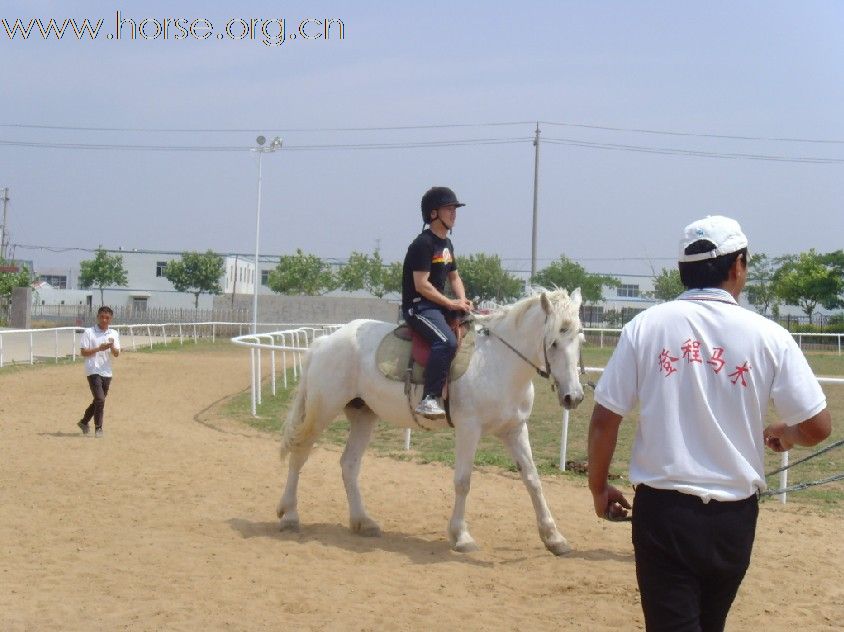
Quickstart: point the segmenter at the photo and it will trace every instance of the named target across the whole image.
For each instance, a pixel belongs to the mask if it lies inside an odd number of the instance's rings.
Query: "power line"
[[[804,143],[837,144],[844,144],[844,140],[799,138],[791,137],[776,137],[720,134],[708,132],[694,132],[616,127],[563,122],[539,121],[544,125],[571,127],[597,130],[647,134],[724,139],[733,140],[787,142]]]
[[[51,142],[0,140],[0,146],[12,146],[45,149],[113,150],[122,151],[176,151],[199,152],[246,152],[254,149],[249,146],[221,146],[117,144],[59,143]],[[387,143],[324,144],[310,145],[285,145],[285,151],[362,150],[369,149],[410,149],[414,148],[508,144],[527,142],[529,138],[489,138]]]
[[[9,123],[0,125],[0,127],[7,128],[56,130],[99,132],[144,132],[167,133],[282,133],[305,132],[352,132],[375,131],[394,131],[455,128],[494,127],[525,125],[534,125],[534,121],[465,123],[391,126],[320,128],[274,128],[270,127],[256,128],[166,128],[144,127],[99,127]]]
[[[844,164],[844,158],[809,156],[798,156],[735,152],[718,152],[666,147],[660,147],[613,143],[600,143],[571,138],[545,138],[542,143],[573,146],[580,148],[682,156],[738,160],[750,160],[810,164]],[[284,151],[322,151],[404,149],[514,144],[532,142],[531,137],[512,137],[508,138],[479,138],[424,141],[407,141],[391,143],[382,142],[366,143],[335,143],[304,145],[287,145]],[[246,152],[254,149],[249,146],[152,145],[136,144],[68,143],[4,140],[0,138],[0,145],[41,149],[65,149],[88,150],[205,152]]]
[[[719,152],[662,147],[655,147],[610,143],[599,143],[567,138],[545,138],[544,143],[574,146],[583,148],[669,155],[678,155],[692,157],[753,160],[796,163],[823,164],[837,164],[844,163],[844,158],[838,158],[807,156],[794,156],[751,153]]]
[[[175,133],[293,133],[394,131],[515,126],[524,125],[534,125],[537,121],[502,121],[496,122],[427,124],[413,125],[342,127],[301,127],[221,128],[137,127],[83,126],[15,123],[0,123],[0,128],[102,132]],[[734,135],[711,132],[699,132],[614,126],[558,121],[538,121],[544,125],[616,132],[732,140],[824,144],[844,144],[844,140],[773,136]]]

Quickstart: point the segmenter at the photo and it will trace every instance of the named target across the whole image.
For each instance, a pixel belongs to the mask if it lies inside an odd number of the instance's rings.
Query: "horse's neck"
[[[518,319],[512,314],[505,315],[497,323],[491,324],[490,328],[501,338],[523,355],[535,366],[543,368],[545,363],[542,348],[544,337],[544,315],[538,305],[527,309]],[[499,354],[501,364],[509,362],[514,365],[514,373],[516,377],[528,381],[536,375],[536,370],[511,350],[502,345],[494,345],[495,352]]]

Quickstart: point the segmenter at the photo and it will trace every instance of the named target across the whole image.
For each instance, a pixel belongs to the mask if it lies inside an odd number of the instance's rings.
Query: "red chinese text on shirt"
[[[673,367],[673,363],[677,362],[679,358],[671,356],[669,350],[663,348],[659,356],[659,362],[660,372],[665,372],[666,377],[677,371],[677,368]]]
[[[751,368],[746,361],[741,365],[736,367],[736,371],[728,375],[728,377],[732,378],[731,381],[734,385],[740,380],[743,387],[747,387],[747,383],[745,379],[744,374],[749,372]]]
[[[697,340],[687,339],[681,347],[683,353],[683,357],[686,359],[687,363],[702,363],[701,353],[700,355],[701,342]]]
[[[712,368],[716,374],[720,372],[723,368],[726,362],[723,358],[724,349],[720,347],[714,347],[712,356],[710,358],[706,363],[714,367]]]

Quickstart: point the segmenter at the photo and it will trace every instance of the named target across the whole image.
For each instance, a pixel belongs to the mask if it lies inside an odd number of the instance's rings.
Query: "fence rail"
[[[115,321],[124,324],[155,324],[209,322],[248,323],[251,319],[251,311],[247,309],[226,308],[208,309],[194,309],[151,307],[139,309],[124,305],[113,307]],[[96,308],[83,305],[32,305],[31,318],[36,321],[47,321],[51,323],[72,326],[92,326],[96,321]]]

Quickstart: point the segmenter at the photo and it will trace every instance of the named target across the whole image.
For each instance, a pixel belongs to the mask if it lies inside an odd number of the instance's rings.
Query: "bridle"
[[[558,388],[557,380],[551,375],[547,349],[548,347],[544,333],[543,335],[543,352],[545,368],[540,368],[511,344],[494,331],[487,327],[482,327],[481,332],[482,334],[495,338],[536,371],[539,376],[550,381],[552,392]],[[582,347],[579,351],[578,365],[579,363],[579,374],[584,376],[585,372],[582,357]]]

